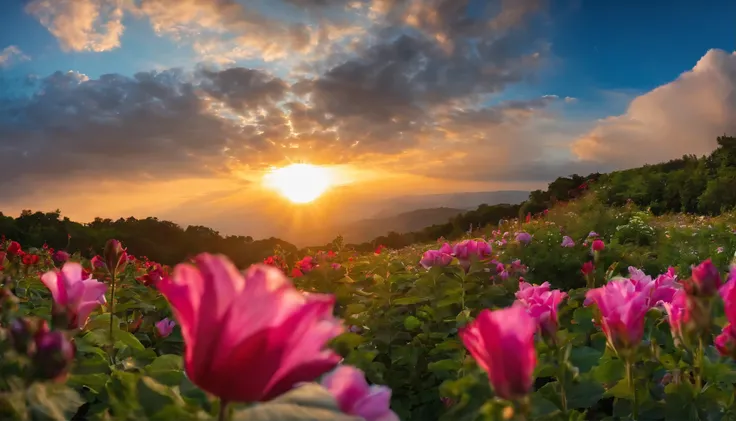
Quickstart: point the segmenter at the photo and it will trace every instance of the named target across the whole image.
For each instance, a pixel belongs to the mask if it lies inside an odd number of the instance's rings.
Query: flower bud
[[[708,259],[692,269],[692,278],[688,286],[689,291],[688,292],[693,295],[709,297],[715,294],[721,285],[721,277],[718,268],[712,263],[711,259]]]
[[[62,250],[57,250],[52,256],[52,258],[56,264],[62,264],[69,260],[70,256],[68,253]]]
[[[39,334],[43,334],[49,331],[48,326],[45,321],[39,319],[35,320],[27,318],[19,318],[11,322],[9,330],[13,345],[15,349],[19,354],[28,355],[34,354],[36,349],[34,337]]]
[[[103,254],[105,263],[112,274],[113,273],[122,270],[127,262],[127,254],[118,240],[112,239],[106,243]]]
[[[36,352],[33,359],[37,376],[42,379],[58,381],[63,381],[71,367],[76,352],[75,347],[64,335],[62,331],[53,331],[51,332],[40,332],[36,335],[35,340]]]

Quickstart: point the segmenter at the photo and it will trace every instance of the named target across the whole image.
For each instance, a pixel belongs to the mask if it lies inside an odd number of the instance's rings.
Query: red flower
[[[32,265],[37,264],[39,260],[39,255],[25,254],[22,257],[22,262],[23,264],[28,266]]]
[[[22,251],[21,245],[17,242],[13,241],[11,241],[7,248],[7,253],[11,255],[11,256],[15,256],[19,255]]]
[[[593,263],[594,262],[588,261],[583,264],[581,270],[582,273],[587,276],[589,274],[594,272],[595,271],[595,267]]]
[[[293,278],[297,278],[303,276],[303,273],[297,268],[293,268],[291,273],[291,277]]]

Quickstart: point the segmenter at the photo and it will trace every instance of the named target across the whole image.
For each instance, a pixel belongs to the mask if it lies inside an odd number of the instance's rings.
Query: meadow
[[[296,258],[277,253],[240,273],[225,257],[205,253],[172,268],[126,253],[125,245],[113,240],[93,259],[48,248],[26,248],[9,238],[0,242],[0,274],[3,284],[0,321],[0,415],[3,419],[86,420],[166,419],[419,421],[434,420],[736,420],[735,390],[736,322],[736,290],[730,266],[736,252],[736,214],[727,212],[714,217],[679,214],[656,215],[631,203],[612,208],[592,193],[524,219],[504,221],[466,234],[466,238],[359,253],[335,241],[333,249],[307,252]]]

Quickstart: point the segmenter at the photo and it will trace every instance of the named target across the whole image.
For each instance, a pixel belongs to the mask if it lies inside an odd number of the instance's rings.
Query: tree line
[[[546,190],[531,191],[528,200],[520,204],[480,205],[477,209],[459,215],[442,224],[436,224],[415,232],[401,233],[392,232],[361,244],[347,244],[346,248],[358,251],[370,251],[381,245],[392,248],[399,248],[416,243],[432,242],[441,237],[451,240],[462,236],[470,229],[542,212],[556,203],[576,198],[594,185],[596,194],[608,205],[619,206],[631,201],[658,214],[673,212],[716,214],[736,207],[736,137],[721,136],[717,138],[718,148],[711,154],[700,158],[690,155],[663,163],[604,174],[595,173],[584,176],[575,174],[558,178],[549,184]],[[26,209],[17,217],[5,216],[0,211],[0,235],[20,242],[26,247],[40,247],[44,245],[91,257],[100,252],[109,238],[120,239],[131,253],[165,264],[175,264],[204,251],[224,254],[241,267],[263,260],[277,249],[292,262],[307,252],[286,241],[276,238],[256,240],[249,236],[225,236],[210,228],[202,226],[189,226],[184,228],[173,222],[150,217],[144,219],[122,218],[116,220],[97,218],[89,224],[78,223],[61,216],[60,212],[35,212]],[[321,249],[342,248],[342,240],[338,238]]]

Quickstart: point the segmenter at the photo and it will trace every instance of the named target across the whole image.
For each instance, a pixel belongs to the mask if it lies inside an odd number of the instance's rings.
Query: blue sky
[[[149,192],[163,184],[179,193],[153,195],[144,205],[134,199],[130,209],[93,196],[101,205],[93,210],[114,216],[127,212],[159,213],[171,208],[175,218],[198,218],[209,209],[194,209],[187,217],[178,204],[194,200],[187,185],[217,186],[221,190],[200,192],[208,197],[254,185],[264,169],[298,161],[349,168],[351,181],[403,177],[406,193],[537,188],[561,175],[608,170],[670,159],[687,153],[704,154],[715,148],[715,135],[736,131],[736,83],[736,2],[724,0],[683,1],[525,0],[254,0],[250,1],[136,0],[121,3],[110,0],[9,0],[0,2],[0,174],[0,191],[13,209],[36,208],[68,199],[70,212],[88,218],[75,204],[91,179],[115,184],[124,178]],[[385,191],[388,181],[369,186],[367,181],[346,186],[356,204],[366,191]],[[34,195],[50,179],[65,181],[64,198]],[[217,221],[230,211],[218,208]]]

